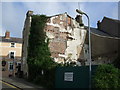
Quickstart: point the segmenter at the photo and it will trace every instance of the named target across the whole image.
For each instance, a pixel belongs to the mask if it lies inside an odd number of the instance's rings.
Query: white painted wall
[[[85,36],[86,36],[86,30],[83,28],[80,27],[79,24],[75,20],[73,20],[74,26],[76,27],[73,29],[74,33],[73,36],[70,36],[74,38],[74,40],[69,40],[67,41],[67,48],[65,54],[67,59],[68,58],[69,54],[73,54],[71,55],[71,58],[73,61],[77,61],[77,59],[79,58],[79,55],[80,53],[78,53],[78,49],[79,49],[79,51],[81,52],[82,49],[82,46],[83,46],[85,40]],[[79,47],[79,48],[76,47]],[[81,47],[80,46],[81,46]]]

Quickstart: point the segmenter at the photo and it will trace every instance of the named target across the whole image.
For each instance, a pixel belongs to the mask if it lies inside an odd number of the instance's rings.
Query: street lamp
[[[89,88],[91,88],[91,43],[90,30],[90,20],[88,15],[80,10],[76,9],[76,12],[82,15],[85,15],[88,19],[88,27],[89,39]]]

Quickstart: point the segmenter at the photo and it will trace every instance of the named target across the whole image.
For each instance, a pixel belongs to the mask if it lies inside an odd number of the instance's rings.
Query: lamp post
[[[89,88],[91,88],[91,43],[90,30],[90,20],[88,15],[80,10],[76,9],[76,12],[82,15],[85,15],[87,17],[88,21],[88,27],[89,39]]]

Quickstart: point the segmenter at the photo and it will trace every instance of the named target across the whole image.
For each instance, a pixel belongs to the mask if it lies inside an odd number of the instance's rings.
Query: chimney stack
[[[33,15],[33,11],[31,11],[29,10],[26,15],[29,17],[29,16]]]
[[[10,33],[11,32],[7,31],[5,33],[5,39],[10,39]]]
[[[82,19],[82,16],[81,15],[77,15],[75,19],[76,19],[76,20],[79,24],[80,26],[84,26]]]
[[[100,31],[101,28],[100,23],[101,25],[100,21],[100,19],[97,23],[97,27]]]

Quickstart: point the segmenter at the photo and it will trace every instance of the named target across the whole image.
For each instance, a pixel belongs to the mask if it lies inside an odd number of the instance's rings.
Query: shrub
[[[115,67],[119,68],[120,70],[120,57],[117,57],[113,63]]]
[[[97,69],[93,80],[94,82],[94,87],[97,88],[120,88],[120,70],[116,68],[112,65],[104,64],[106,65],[99,65]]]

